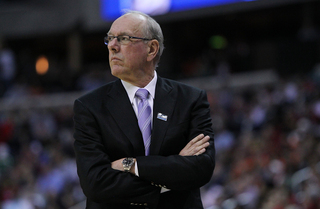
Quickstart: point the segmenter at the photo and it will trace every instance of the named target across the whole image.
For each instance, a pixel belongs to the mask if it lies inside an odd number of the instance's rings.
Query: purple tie
[[[149,104],[147,99],[149,94],[148,90],[144,89],[138,89],[135,95],[141,100],[138,105],[138,122],[143,138],[145,149],[145,154],[146,156],[149,155],[149,149],[151,141],[151,108]]]

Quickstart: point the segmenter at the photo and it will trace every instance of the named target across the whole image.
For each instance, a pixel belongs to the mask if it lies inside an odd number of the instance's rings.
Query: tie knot
[[[135,95],[142,100],[147,99],[149,93],[148,90],[144,89],[141,89],[141,88],[137,90]]]

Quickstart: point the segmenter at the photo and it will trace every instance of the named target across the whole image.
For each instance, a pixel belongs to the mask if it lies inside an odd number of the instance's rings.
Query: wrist
[[[135,174],[135,170],[136,160],[134,157],[133,161],[134,159],[134,162],[130,169],[130,173]]]

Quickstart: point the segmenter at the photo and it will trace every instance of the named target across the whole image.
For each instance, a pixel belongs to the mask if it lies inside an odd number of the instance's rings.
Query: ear
[[[148,46],[148,55],[147,59],[148,61],[152,61],[156,56],[159,50],[159,42],[157,40],[153,39],[154,40],[149,41]]]

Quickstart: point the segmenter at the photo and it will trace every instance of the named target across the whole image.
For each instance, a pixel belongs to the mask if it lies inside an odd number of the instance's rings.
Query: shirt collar
[[[129,99],[132,105],[135,95],[136,91],[140,88],[139,87],[132,85],[132,84],[122,80],[121,81],[128,95]],[[152,80],[143,88],[148,90],[150,95],[152,98],[153,100],[155,97],[155,91],[157,79],[157,74],[155,70],[154,72],[154,76]]]

